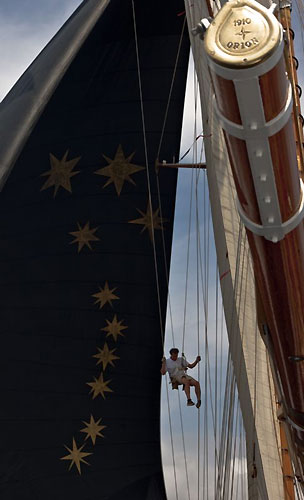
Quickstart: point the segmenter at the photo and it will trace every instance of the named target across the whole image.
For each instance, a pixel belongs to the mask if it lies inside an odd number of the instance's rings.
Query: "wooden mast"
[[[301,114],[301,110],[298,80],[297,75],[295,58],[294,43],[291,27],[291,4],[280,9],[280,20],[284,29],[285,36],[286,40],[285,53],[286,66],[288,74],[292,87],[294,105],[293,110],[294,133],[295,133],[297,153],[299,171],[303,173],[304,162],[303,141],[303,118]]]
[[[295,87],[286,77],[282,28],[272,13],[253,0],[227,2],[208,29],[204,40],[215,93],[215,108],[223,129],[238,196],[239,213],[245,225],[254,265],[255,276],[265,312],[267,330],[274,357],[274,365],[280,385],[285,418],[291,430],[297,454],[303,466],[304,436],[304,367],[300,357],[304,352],[304,264],[303,186],[300,182],[298,164],[302,157],[301,136],[298,126],[294,124],[293,116],[299,117],[296,106],[292,116]]]
[[[286,435],[283,423],[281,421],[279,425],[280,427],[281,448],[282,460],[283,480],[284,486],[285,500],[295,500],[294,479],[294,475],[291,461],[288,448],[288,444]]]

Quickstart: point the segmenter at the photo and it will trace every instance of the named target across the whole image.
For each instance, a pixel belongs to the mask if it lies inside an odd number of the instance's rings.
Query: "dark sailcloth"
[[[2,500],[97,500],[107,499],[158,500],[166,498],[160,452],[160,365],[162,353],[161,324],[164,328],[167,296],[165,258],[169,270],[177,174],[171,168],[160,172],[161,212],[157,194],[155,164],[183,23],[183,2],[174,0],[135,1],[135,6],[147,149],[152,198],[152,215],[149,207],[145,147],[139,88],[132,4],[130,0],[88,1],[83,3],[22,77],[0,107],[0,130],[5,138],[0,147],[0,171],[3,187],[0,197],[1,378],[0,495]],[[189,45],[186,32],[183,39],[160,155],[169,160],[178,156]],[[153,251],[153,225],[155,234],[156,260]],[[165,241],[165,255],[162,244],[162,227]],[[155,264],[158,272],[158,300]]]

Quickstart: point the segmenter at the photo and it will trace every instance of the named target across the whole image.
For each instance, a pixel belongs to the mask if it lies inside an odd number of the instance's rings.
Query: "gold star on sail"
[[[120,359],[119,357],[113,354],[113,353],[116,349],[109,350],[107,343],[105,342],[103,349],[97,348],[99,352],[93,356],[93,357],[98,359],[97,364],[97,365],[101,363],[102,363],[103,367],[104,372],[108,364],[114,366],[113,360]]]
[[[72,241],[71,244],[78,243],[78,253],[81,251],[84,246],[85,245],[89,247],[92,251],[92,248],[90,244],[90,241],[97,241],[100,239],[93,234],[96,232],[98,228],[93,228],[95,229],[89,227],[89,222],[87,222],[84,227],[81,227],[79,223],[77,223],[79,231],[70,232],[69,234],[75,237],[75,240]]]
[[[80,463],[82,462],[88,465],[91,465],[87,462],[83,458],[92,454],[92,453],[83,452],[81,451],[84,447],[86,445],[83,445],[79,448],[78,449],[74,438],[73,436],[73,448],[72,450],[66,446],[65,447],[70,453],[70,454],[60,458],[62,459],[60,460],[71,460],[71,465],[70,463],[69,469],[69,471],[74,464],[75,464],[79,473],[80,475],[81,473],[81,467]]]
[[[72,192],[71,183],[71,178],[79,173],[79,171],[72,172],[73,169],[79,161],[81,157],[78,157],[67,161],[67,158],[69,151],[67,150],[61,160],[57,159],[51,152],[50,155],[51,170],[45,172],[40,176],[49,176],[49,177],[44,184],[40,190],[44,190],[50,187],[54,186],[54,197],[55,197],[60,186],[62,187],[71,193]]]
[[[123,332],[121,334],[122,330],[129,328],[128,327],[121,324],[125,320],[117,321],[117,315],[115,314],[113,319],[112,322],[106,320],[107,324],[107,327],[100,329],[107,332],[107,337],[111,335],[112,335],[114,340],[116,342],[119,335],[124,336]]]
[[[120,298],[112,293],[112,292],[116,290],[116,288],[114,288],[110,290],[109,287],[108,282],[105,282],[105,286],[103,290],[100,286],[99,289],[100,290],[98,293],[91,295],[96,298],[95,304],[99,304],[99,308],[101,309],[108,301],[111,306],[112,306],[112,300],[116,300]]]
[[[151,215],[150,203],[148,201],[147,209],[146,213],[145,213],[138,209],[137,210],[142,216],[142,217],[134,220],[128,221],[129,223],[142,225],[144,226],[141,231],[141,233],[146,229],[148,229],[150,238],[152,242],[152,226],[154,229],[163,229],[163,224],[167,220],[160,217],[159,216],[159,208],[154,212],[152,212],[152,218]]]
[[[105,398],[104,392],[113,392],[108,386],[108,385],[111,381],[112,380],[104,381],[103,377],[103,373],[102,372],[97,380],[94,376],[95,382],[91,382],[86,384],[92,387],[90,393],[94,393],[93,394],[92,398],[95,399],[100,393],[104,400]]]
[[[92,441],[93,445],[95,445],[96,439],[97,436],[101,437],[105,437],[101,433],[100,431],[107,427],[103,425],[99,425],[101,421],[101,417],[98,421],[95,422],[93,417],[91,414],[90,418],[90,422],[88,423],[84,421],[82,422],[87,426],[79,431],[87,434],[85,438],[86,441],[89,437],[90,437]]]
[[[109,177],[108,181],[104,184],[103,189],[107,186],[112,183],[114,183],[116,191],[119,196],[123,187],[124,182],[127,181],[135,185],[135,183],[130,176],[135,173],[141,170],[144,170],[144,167],[143,167],[130,163],[135,153],[134,151],[129,157],[125,157],[123,150],[121,145],[119,145],[115,155],[115,159],[108,158],[107,156],[103,155],[107,162],[108,162],[108,166],[104,167],[100,169],[95,172],[95,174]]]

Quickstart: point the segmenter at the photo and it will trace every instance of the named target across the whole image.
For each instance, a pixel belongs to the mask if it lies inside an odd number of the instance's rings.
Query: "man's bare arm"
[[[188,368],[192,369],[193,368],[201,361],[201,357],[199,356],[198,355],[196,359],[193,363],[189,363],[188,366]]]
[[[165,375],[167,370],[166,365],[166,358],[162,358],[162,364],[161,369],[160,371],[162,375]]]

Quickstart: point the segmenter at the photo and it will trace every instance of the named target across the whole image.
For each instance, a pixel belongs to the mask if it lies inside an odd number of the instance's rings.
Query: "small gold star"
[[[102,372],[97,380],[94,376],[95,382],[91,382],[86,384],[92,387],[90,393],[94,393],[93,394],[92,398],[95,399],[100,393],[104,400],[105,398],[104,392],[113,392],[108,386],[108,385],[111,381],[112,380],[104,381],[103,377],[103,373]]]
[[[106,280],[104,289],[103,290],[100,286],[99,289],[100,290],[98,293],[91,295],[96,298],[95,304],[99,303],[99,308],[101,309],[108,301],[111,306],[112,306],[112,300],[116,300],[120,298],[112,293],[112,292],[116,290],[116,288],[114,288],[110,290],[109,287],[108,283]]]
[[[113,354],[112,354],[116,349],[109,350],[107,343],[105,342],[103,349],[97,348],[99,352],[100,353],[95,354],[93,357],[98,359],[97,364],[97,365],[101,363],[102,363],[103,367],[104,372],[108,364],[114,366],[113,360],[117,359],[121,359],[119,357]]]
[[[87,222],[84,227],[81,227],[79,223],[77,223],[79,231],[70,232],[68,233],[76,238],[71,242],[71,244],[78,243],[78,253],[81,251],[84,246],[85,245],[89,247],[92,251],[92,248],[90,244],[90,241],[97,241],[100,239],[93,234],[96,232],[98,228],[93,228],[95,229],[89,227],[89,222]]]
[[[150,204],[148,201],[147,209],[146,213],[145,213],[138,209],[137,210],[142,216],[143,217],[133,220],[127,222],[134,224],[139,224],[144,226],[141,231],[141,233],[146,229],[148,229],[150,238],[152,242],[152,226],[154,229],[163,229],[163,224],[167,220],[160,217],[159,216],[159,208],[154,212],[152,212],[153,214],[151,218],[151,213]]]
[[[55,197],[60,186],[62,187],[71,193],[72,191],[70,178],[80,173],[78,172],[80,171],[72,172],[73,169],[79,161],[81,157],[78,157],[67,161],[67,158],[69,151],[67,150],[61,160],[57,159],[51,152],[50,155],[51,170],[45,172],[40,176],[49,176],[49,177],[44,184],[40,190],[44,190],[50,187],[54,186],[54,197]]]
[[[95,445],[96,439],[97,436],[104,437],[103,435],[100,431],[107,427],[103,425],[99,425],[101,421],[101,417],[98,421],[95,422],[93,417],[91,414],[90,418],[90,422],[88,423],[84,421],[82,422],[87,426],[79,431],[87,434],[85,438],[85,440],[87,440],[89,436],[92,440],[93,445]]]
[[[119,335],[124,336],[123,332],[121,331],[128,328],[128,327],[121,324],[124,320],[118,321],[117,320],[117,315],[115,314],[113,319],[112,322],[106,320],[107,324],[107,327],[100,329],[107,332],[107,337],[111,335],[112,335],[116,343],[118,336]]]
[[[96,171],[95,174],[109,177],[109,180],[104,184],[103,189],[107,186],[112,183],[114,183],[116,191],[119,196],[123,187],[124,182],[127,181],[135,185],[135,181],[129,176],[145,168],[134,164],[130,163],[135,153],[134,151],[129,157],[125,157],[123,150],[121,145],[119,145],[115,155],[115,159],[108,158],[107,156],[103,155],[107,162],[108,162],[108,166],[102,168]]]
[[[90,464],[82,458],[90,455],[93,453],[82,452],[81,450],[84,448],[85,444],[78,448],[77,447],[74,437],[73,438],[73,448],[72,450],[66,446],[65,447],[70,453],[70,454],[60,458],[62,459],[60,460],[71,460],[71,465],[70,463],[69,469],[69,471],[74,464],[75,464],[78,470],[79,474],[81,474],[81,468],[80,463],[82,462],[88,465],[90,465]]]

